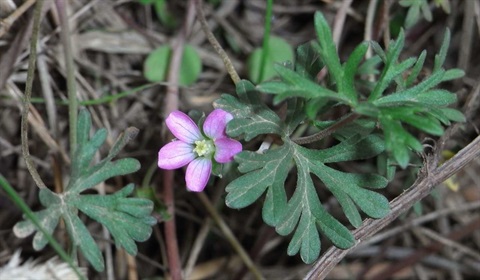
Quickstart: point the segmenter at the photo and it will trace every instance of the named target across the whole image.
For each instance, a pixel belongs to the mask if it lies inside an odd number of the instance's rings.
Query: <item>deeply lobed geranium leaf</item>
[[[383,218],[389,211],[389,201],[375,190],[387,186],[387,178],[374,174],[354,174],[337,170],[335,163],[356,160],[363,160],[382,155],[387,177],[392,179],[396,166],[408,167],[411,151],[421,152],[423,147],[408,129],[412,127],[433,135],[443,135],[443,125],[448,125],[452,121],[461,121],[465,118],[459,111],[445,107],[456,101],[456,96],[448,91],[436,88],[440,83],[460,76],[463,71],[456,69],[446,71],[442,68],[450,35],[447,31],[440,53],[436,56],[434,71],[423,80],[419,78],[428,55],[423,51],[419,58],[413,57],[402,59],[401,54],[405,40],[404,32],[400,31],[397,39],[390,42],[389,47],[385,51],[377,42],[369,42],[376,55],[364,60],[369,44],[361,43],[341,64],[327,21],[319,12],[314,17],[318,40],[298,47],[295,64],[276,64],[278,79],[262,83],[255,87],[245,80],[237,85],[238,98],[226,94],[214,105],[235,115],[227,129],[229,136],[243,136],[248,141],[260,135],[275,134],[274,141],[269,150],[261,152],[244,151],[235,157],[241,175],[228,184],[226,200],[227,205],[234,208],[244,208],[264,196],[262,215],[265,222],[274,227],[279,234],[292,236],[287,252],[290,256],[299,253],[305,263],[313,262],[320,254],[320,234],[328,238],[337,246],[344,249],[354,244],[354,238],[348,229],[324,209],[316,189],[324,186],[335,196],[349,222],[356,228],[362,224],[362,213],[373,218]],[[278,107],[279,117],[261,101],[260,92],[274,94],[274,103],[285,102]],[[332,136],[335,144],[323,149],[311,148],[322,146],[315,144],[305,147],[296,144],[321,141],[325,135]],[[292,136],[307,131],[311,133],[314,128],[324,130],[323,136],[298,139]],[[335,120],[323,120],[324,115],[332,116],[338,113],[343,115]],[[297,180],[290,187],[289,175],[296,176]],[[334,107],[339,109],[331,114]]]
[[[237,92],[240,98],[238,99],[230,95],[224,95],[219,100],[215,101],[215,107],[229,112],[235,117],[227,124],[227,133],[233,137],[244,135],[245,139],[248,141],[261,134],[266,134],[271,133],[281,135],[283,132],[283,125],[279,117],[270,109],[263,104],[260,99],[260,94],[250,82],[244,80],[237,84]],[[249,106],[246,104],[252,104]]]
[[[380,195],[365,188],[377,188],[386,186],[387,180],[380,176],[343,173],[325,165],[327,163],[371,158],[384,151],[384,143],[380,137],[375,135],[347,134],[349,138],[330,148],[322,150],[307,149],[294,143],[289,136],[305,116],[298,113],[298,104],[294,99],[287,103],[287,116],[284,123],[277,117],[263,120],[275,123],[275,127],[282,130],[275,132],[282,138],[283,144],[278,147],[261,153],[245,151],[235,157],[239,171],[244,174],[231,182],[226,188],[226,204],[233,208],[243,208],[253,203],[265,194],[262,216],[266,223],[276,228],[277,232],[282,235],[293,233],[287,252],[291,255],[299,253],[304,262],[311,263],[317,258],[320,252],[320,232],[338,246],[345,249],[354,244],[354,239],[349,230],[324,209],[318,196],[312,178],[312,174],[319,178],[335,194],[340,194],[337,198],[344,205],[351,202],[345,209],[345,213],[353,225],[357,226],[362,222],[357,207],[373,217],[382,217],[388,210],[388,201]],[[235,135],[249,135],[251,128],[248,123],[253,121],[251,113],[257,105],[242,102],[233,96],[224,96],[216,104],[222,104],[224,110],[230,104],[237,104],[230,107],[235,109],[235,117],[245,121],[246,125],[238,126]],[[284,185],[292,166],[296,167],[297,180],[292,197],[288,199]],[[270,127],[258,127],[256,135],[270,133]],[[339,187],[332,187],[332,175]]]
[[[296,51],[296,56],[295,71],[303,77],[307,78],[311,80],[315,80],[316,76],[324,66],[323,62],[320,58],[320,56],[316,50],[313,42],[309,42],[298,47]]]
[[[147,199],[126,197],[132,193],[134,188],[132,184],[111,195],[85,195],[80,193],[85,190],[91,188],[106,180],[115,176],[127,174],[137,171],[140,167],[139,161],[131,158],[126,158],[114,161],[112,160],[126,144],[132,138],[136,135],[137,129],[128,129],[117,140],[104,160],[90,166],[93,157],[105,140],[106,136],[106,130],[99,130],[89,139],[89,135],[91,124],[90,116],[86,110],[82,110],[79,115],[78,124],[78,140],[75,155],[72,161],[72,174],[71,179],[66,189],[63,193],[58,194],[46,189],[41,190],[39,195],[41,204],[47,208],[34,213],[42,225],[49,233],[53,233],[62,217],[73,245],[78,247],[86,258],[96,270],[100,271],[104,269],[103,257],[99,248],[87,228],[79,217],[79,210],[90,217],[105,225],[112,235],[117,245],[133,255],[137,253],[136,241],[144,241],[150,236],[152,231],[151,226],[157,222],[151,215],[153,208],[153,202]],[[25,237],[33,233],[37,230],[29,219],[16,224],[14,228],[15,234],[20,237]],[[48,243],[42,232],[36,232],[33,242],[34,248],[39,251]]]

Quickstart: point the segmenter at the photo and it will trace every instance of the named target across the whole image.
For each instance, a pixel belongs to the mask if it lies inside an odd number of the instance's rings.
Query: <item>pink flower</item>
[[[158,166],[163,169],[172,170],[188,165],[186,172],[186,182],[187,188],[191,191],[198,192],[203,191],[207,183],[211,173],[212,167],[212,159],[219,163],[226,163],[232,161],[234,156],[243,150],[241,143],[228,137],[225,132],[227,123],[233,118],[232,114],[217,108],[208,115],[203,125],[203,134],[193,120],[184,113],[179,111],[172,112],[166,119],[166,125],[177,139],[169,143],[160,149],[158,156]]]

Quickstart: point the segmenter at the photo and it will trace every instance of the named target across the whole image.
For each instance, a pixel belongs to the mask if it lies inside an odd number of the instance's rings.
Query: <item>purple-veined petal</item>
[[[185,175],[186,181],[187,189],[195,192],[199,192],[203,191],[209,179],[211,173],[212,167],[212,162],[210,159],[199,157],[192,161],[188,166],[186,172],[186,177]]]
[[[220,163],[226,163],[232,161],[234,156],[238,153],[242,151],[242,144],[238,141],[233,139],[227,138],[221,138],[216,140],[215,139],[214,145],[215,143],[216,151],[214,157],[217,162]]]
[[[180,111],[174,111],[166,118],[166,124],[167,126],[175,137],[180,140],[187,143],[192,144],[196,141],[203,138],[198,127],[189,116],[184,113]]]
[[[233,119],[233,116],[229,113],[220,109],[216,109],[210,113],[205,120],[203,127],[204,134],[213,139],[223,138],[227,136],[225,133],[226,125],[229,121]]]
[[[189,144],[182,141],[174,141],[167,144],[161,148],[158,154],[158,166],[163,169],[171,170],[174,169],[179,168],[186,165],[196,158],[196,156],[193,151],[193,145]]]

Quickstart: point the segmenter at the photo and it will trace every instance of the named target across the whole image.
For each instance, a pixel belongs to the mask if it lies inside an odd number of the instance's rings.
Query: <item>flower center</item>
[[[203,156],[208,155],[213,153],[215,149],[213,142],[209,140],[204,140],[206,139],[202,140],[195,141],[195,147],[193,151],[199,155],[197,156]]]

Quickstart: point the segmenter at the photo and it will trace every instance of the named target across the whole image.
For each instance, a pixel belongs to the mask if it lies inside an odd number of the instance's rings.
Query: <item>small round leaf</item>
[[[165,81],[168,72],[172,51],[171,47],[167,46],[161,46],[149,54],[144,63],[144,77],[151,82],[156,82]],[[201,60],[197,52],[193,46],[185,44],[179,76],[179,84],[185,86],[191,85],[193,83],[197,80],[202,68]]]
[[[266,62],[264,69],[263,77],[261,81],[259,80],[262,57],[264,50],[258,47],[250,56],[247,62],[247,67],[249,78],[252,82],[257,83],[270,79],[275,76],[276,76],[276,72],[274,68],[275,63],[278,63],[286,61],[293,61],[294,56],[294,52],[291,46],[283,39],[275,36],[271,36],[269,40],[267,54]]]

